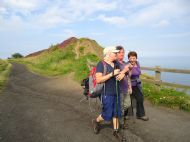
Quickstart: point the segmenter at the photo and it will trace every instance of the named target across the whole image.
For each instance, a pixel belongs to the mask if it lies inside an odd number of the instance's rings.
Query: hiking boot
[[[127,129],[128,128],[127,119],[124,119],[123,128],[123,129]]]
[[[100,130],[100,126],[99,122],[98,122],[94,119],[92,121],[93,129],[94,133],[97,134],[98,134]]]
[[[143,117],[137,117],[137,119],[140,119],[144,121],[148,121],[150,119],[146,116],[141,116]]]
[[[120,134],[118,129],[117,129],[113,131],[113,135],[117,140],[118,138],[120,142],[122,140],[122,138],[121,134]]]
[[[128,127],[127,121],[124,117],[123,123],[121,123],[120,128],[125,129],[129,128]]]

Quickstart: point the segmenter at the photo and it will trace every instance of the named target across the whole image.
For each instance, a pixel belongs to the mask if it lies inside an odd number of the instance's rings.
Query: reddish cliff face
[[[24,57],[31,57],[36,56],[48,50],[49,49],[43,49],[45,50],[41,50],[30,54]]]
[[[69,45],[77,41],[78,39],[76,37],[72,37],[68,39],[59,44],[58,43],[58,47],[63,49],[64,48]],[[43,49],[45,50],[41,50],[30,54],[24,57],[31,57],[39,55],[44,52],[48,50],[49,49]]]
[[[76,37],[72,37],[68,39],[59,44],[60,49],[61,48],[64,48],[69,45],[77,41],[78,39]]]
[[[72,51],[75,52],[76,56],[76,59],[80,57],[81,56],[85,55],[89,53],[96,55],[100,57],[101,57],[103,48],[94,40],[93,40],[86,38],[82,38],[78,39],[75,37],[71,37],[61,43],[58,44],[54,46],[52,45],[50,48],[38,51],[30,54],[25,57],[32,57],[37,56],[45,52],[51,53],[52,52],[55,50],[57,49],[55,48],[60,48],[64,50],[65,48],[70,46],[71,44],[74,50]]]

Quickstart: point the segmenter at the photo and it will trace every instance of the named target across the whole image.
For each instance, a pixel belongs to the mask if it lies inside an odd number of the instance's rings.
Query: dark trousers
[[[132,89],[132,98],[133,96],[136,100],[136,116],[139,117],[145,116],[144,103],[143,105],[144,99],[143,94],[142,93],[138,87],[137,86],[133,86]]]

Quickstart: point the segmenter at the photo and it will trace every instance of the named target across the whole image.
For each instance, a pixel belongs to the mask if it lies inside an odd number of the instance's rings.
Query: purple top
[[[121,80],[120,85],[120,89],[121,93],[126,93],[128,89],[128,85],[127,78],[125,75],[124,79]],[[121,70],[123,70],[125,66],[127,63],[126,62],[120,63],[118,60],[119,65]]]
[[[137,80],[134,80],[138,78],[139,79],[141,73],[140,66],[141,65],[137,65],[137,66],[132,68],[131,81],[131,85],[133,86],[137,86]]]

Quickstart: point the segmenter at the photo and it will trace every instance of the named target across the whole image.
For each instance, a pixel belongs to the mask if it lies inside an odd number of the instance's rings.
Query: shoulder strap
[[[102,60],[103,68],[104,66],[103,75],[106,75],[107,70],[107,66],[105,62],[105,61]]]
[[[107,66],[105,61],[102,60],[102,63],[104,68],[103,75],[106,75],[107,70]],[[104,96],[106,92],[105,83],[105,81],[103,84],[103,88],[104,94],[103,92]],[[102,103],[103,95],[101,93],[101,105],[103,108],[103,101]]]

